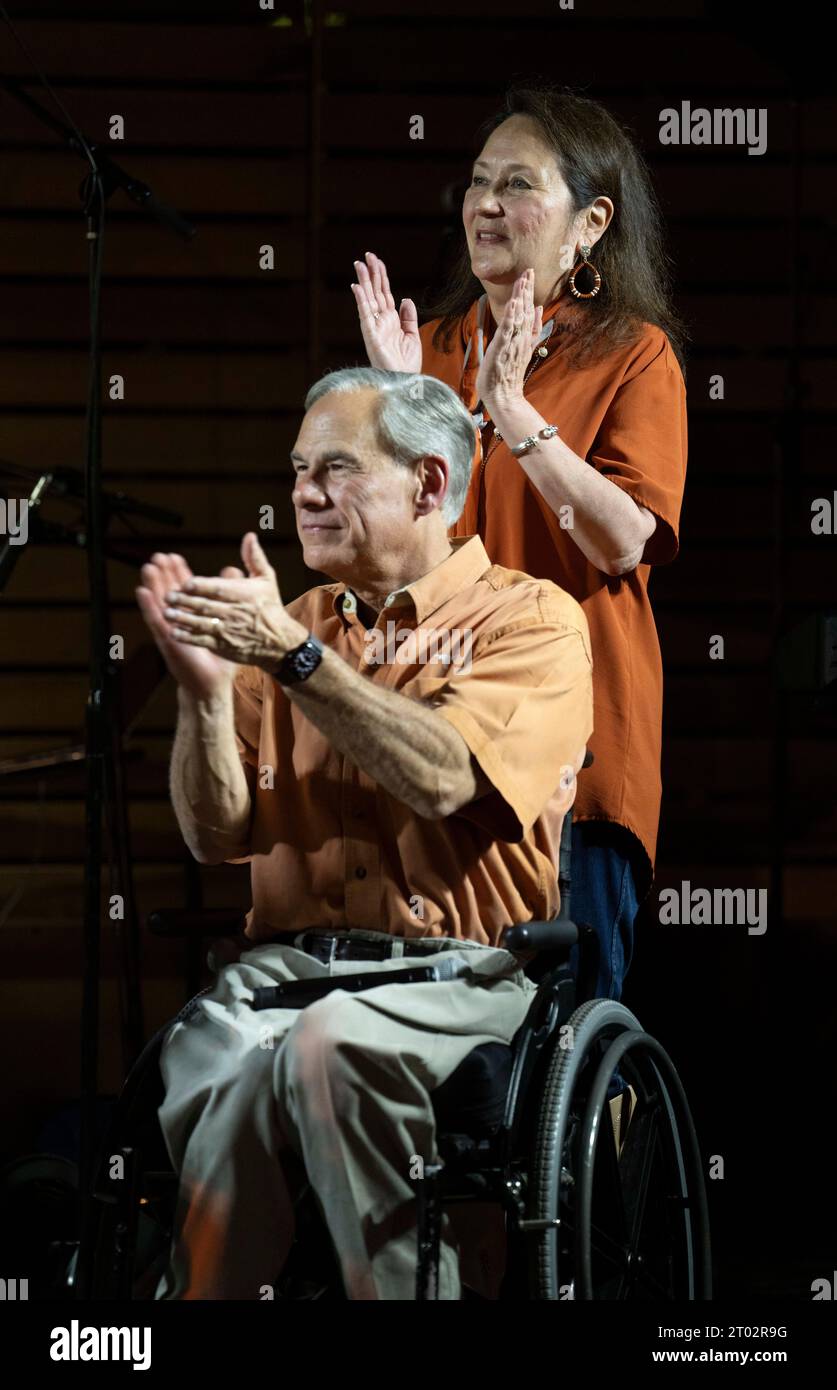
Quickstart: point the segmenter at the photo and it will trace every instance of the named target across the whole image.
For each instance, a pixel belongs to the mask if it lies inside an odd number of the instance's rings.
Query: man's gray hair
[[[440,511],[447,524],[452,525],[461,515],[469,485],[475,441],[475,422],[453,390],[433,376],[391,371],[369,367],[349,367],[327,373],[309,389],[304,404],[306,411],[331,391],[348,392],[374,387],[379,393],[377,425],[384,445],[400,463],[411,464],[426,454],[445,458],[449,467],[448,489]]]

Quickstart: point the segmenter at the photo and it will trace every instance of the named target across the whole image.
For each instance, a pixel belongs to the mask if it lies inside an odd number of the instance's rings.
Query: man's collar
[[[451,598],[477,581],[492,565],[479,535],[450,538],[452,553],[427,573],[409,584],[391,592],[386,598],[380,616],[385,618],[389,610],[411,605],[414,609],[417,624],[421,624]],[[334,594],[333,607],[337,616],[357,612],[357,596],[347,584]]]

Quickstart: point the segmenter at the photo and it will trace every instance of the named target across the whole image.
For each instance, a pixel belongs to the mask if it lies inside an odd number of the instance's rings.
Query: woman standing
[[[478,439],[469,494],[452,536],[480,533],[492,562],[552,580],[582,603],[590,626],[594,672],[594,764],[580,776],[574,810],[572,854],[572,917],[595,927],[602,951],[597,995],[617,999],[632,956],[635,913],[653,880],[661,795],[662,663],[648,592],[651,566],[674,559],[686,464],[687,440],[685,386],[680,361],[682,327],[670,305],[659,212],[646,167],[631,138],[600,104],[563,90],[523,88],[508,92],[504,107],[483,126],[463,210],[465,246],[445,292],[420,330],[412,300],[396,309],[383,263],[370,252],[356,267],[355,297],[369,360],[374,366],[433,374],[454,387],[474,414]]]

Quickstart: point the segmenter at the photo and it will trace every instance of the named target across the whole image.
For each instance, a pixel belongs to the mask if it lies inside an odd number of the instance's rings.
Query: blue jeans
[[[600,960],[596,997],[620,1000],[624,979],[633,956],[634,922],[638,907],[637,890],[634,864],[643,852],[636,838],[624,828],[607,822],[586,821],[572,823],[572,839],[570,912],[574,923],[591,925],[599,940]],[[575,972],[578,967],[578,947],[570,954],[570,967]]]

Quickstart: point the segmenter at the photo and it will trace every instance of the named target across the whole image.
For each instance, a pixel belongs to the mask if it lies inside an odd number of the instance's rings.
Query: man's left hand
[[[171,625],[173,639],[190,645],[206,647],[227,659],[245,665],[255,665],[272,673],[284,655],[306,639],[308,630],[287,613],[281,598],[275,571],[268,561],[255,533],[249,532],[243,538],[240,552],[248,575],[237,578],[192,578],[180,589],[167,594],[164,616]]]

